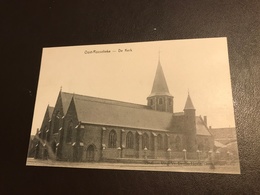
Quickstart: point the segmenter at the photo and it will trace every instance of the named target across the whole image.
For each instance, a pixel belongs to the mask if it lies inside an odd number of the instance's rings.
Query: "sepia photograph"
[[[217,38],[189,39],[111,44],[56,47],[43,48],[42,53],[40,73],[26,164],[28,166],[47,166],[52,167],[75,168],[154,171],[211,173],[224,174],[240,174],[240,168],[233,101],[231,83],[227,40],[226,36]]]

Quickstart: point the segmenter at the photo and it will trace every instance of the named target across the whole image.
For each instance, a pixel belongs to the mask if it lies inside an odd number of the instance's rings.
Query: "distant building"
[[[187,158],[197,158],[196,150],[199,150],[206,154],[209,150],[213,149],[214,140],[207,126],[207,117],[196,116],[196,111],[189,93],[184,108],[184,112],[178,113],[174,113],[174,98],[169,92],[168,88],[161,64],[159,61],[157,68],[152,88],[151,93],[147,98],[147,105],[143,105],[74,94],[60,91],[56,103],[55,107],[47,106],[46,112],[40,130],[37,135],[38,139],[37,147],[35,151],[35,158],[42,158],[44,159],[53,157],[59,160],[68,161],[99,161],[113,159],[179,159],[183,158],[183,151],[187,151]]]
[[[209,131],[213,136],[215,141],[219,142],[225,145],[231,143],[235,141],[237,141],[236,131],[235,127],[221,128],[211,128],[211,126],[209,127]]]
[[[213,135],[215,142],[215,147],[219,149],[217,150],[220,151],[222,156],[225,157],[230,154],[231,156],[232,154],[234,158],[238,158],[238,153],[237,140],[236,129],[235,127],[221,128],[213,128],[209,127],[209,130],[212,135]]]

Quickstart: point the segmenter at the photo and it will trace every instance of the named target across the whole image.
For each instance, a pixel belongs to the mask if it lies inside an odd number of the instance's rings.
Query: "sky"
[[[174,97],[174,112],[182,112],[189,92],[191,98],[196,111],[196,115],[207,116],[209,126],[213,128],[230,127],[235,127],[229,64],[228,55],[227,38],[215,38],[178,40],[146,42],[96,45],[76,46],[43,48],[41,66],[39,79],[31,134],[35,134],[37,129],[40,128],[48,104],[54,107],[61,87],[62,91],[72,93],[146,105],[148,97],[151,91],[158,62],[160,60],[170,92]]]

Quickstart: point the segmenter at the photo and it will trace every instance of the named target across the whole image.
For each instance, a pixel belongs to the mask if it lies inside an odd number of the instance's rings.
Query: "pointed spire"
[[[160,56],[159,59],[158,64],[154,80],[152,89],[151,93],[149,97],[151,96],[158,95],[165,95],[172,96],[169,92],[165,77],[163,71],[160,61]]]
[[[188,90],[188,95],[184,109],[185,110],[195,110],[195,108],[190,97],[189,91]]]

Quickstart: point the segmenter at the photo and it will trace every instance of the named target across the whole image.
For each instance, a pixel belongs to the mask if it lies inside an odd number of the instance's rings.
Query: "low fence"
[[[201,160],[180,160],[174,159],[176,160],[166,159],[140,159],[122,158],[118,158],[116,159],[104,159],[103,162],[118,163],[138,164],[152,164],[177,165],[197,166],[204,165],[209,165],[213,164],[218,165],[226,165],[230,164],[230,165],[239,163],[239,161],[222,160],[210,161],[209,159]]]

